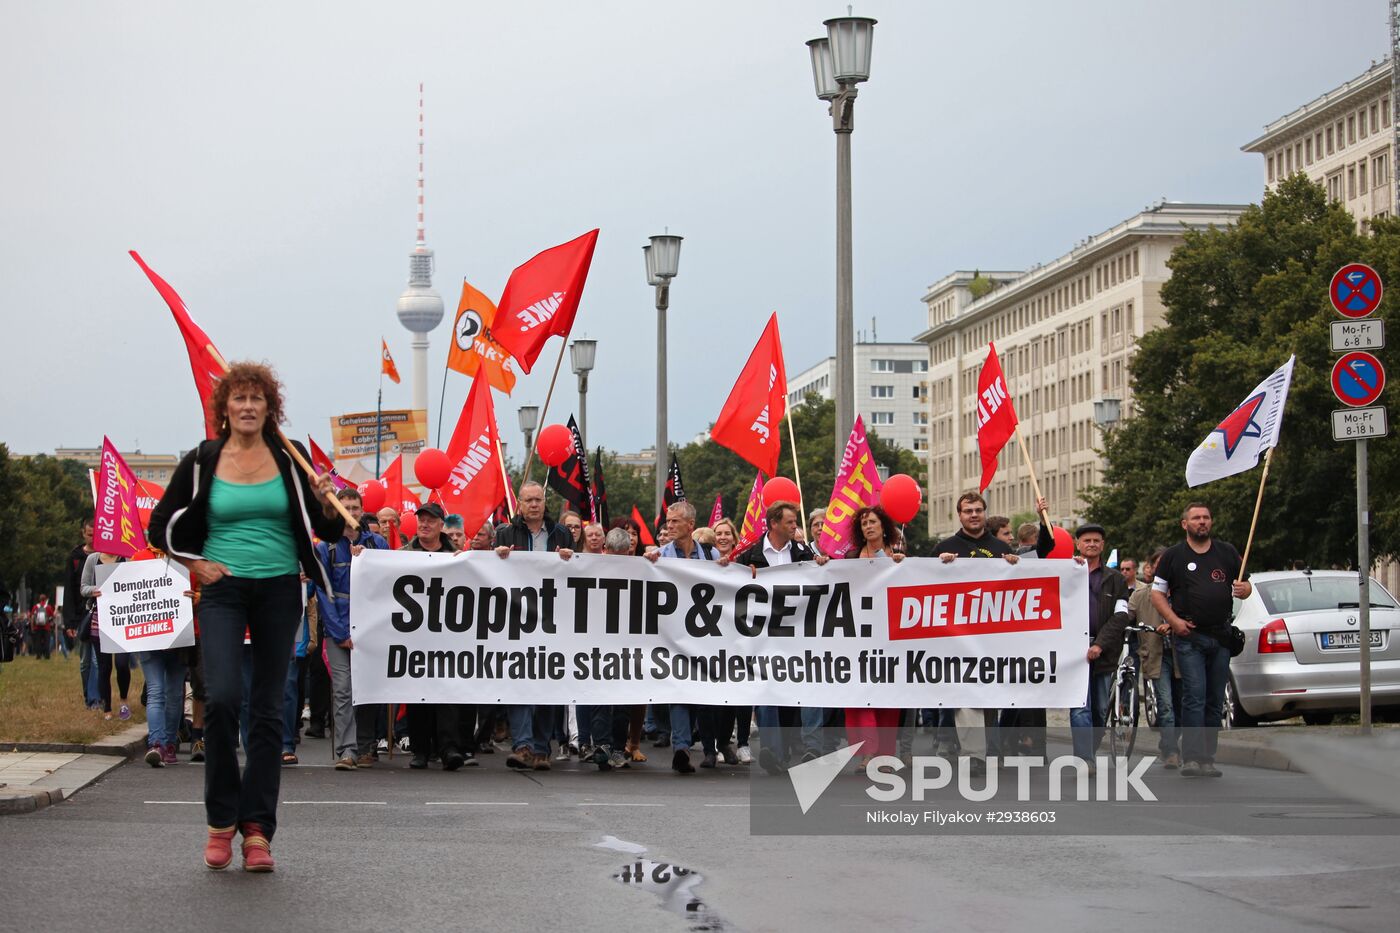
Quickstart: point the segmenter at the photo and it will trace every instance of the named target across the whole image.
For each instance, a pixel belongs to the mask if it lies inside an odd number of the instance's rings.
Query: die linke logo
[[[759,435],[759,443],[764,445],[771,436],[770,421],[770,405],[765,405],[751,425],[750,430]],[[776,366],[770,363],[769,372],[769,393],[770,399],[777,377]]]
[[[520,331],[524,332],[546,323],[552,318],[563,303],[566,293],[562,292],[554,292],[553,294],[534,303],[516,313],[517,318],[521,321]]]
[[[459,495],[473,480],[484,465],[489,461],[491,454],[491,440],[488,432],[484,432],[473,442],[461,459],[454,467],[448,481],[454,487],[452,495]]]
[[[174,619],[168,618],[150,622],[146,622],[128,626],[123,629],[125,640],[131,640],[158,635],[168,635],[174,631]]]
[[[982,393],[978,400],[977,413],[977,425],[979,429],[993,417],[1008,397],[1003,378],[999,375]]]
[[[998,582],[978,582],[900,587],[892,587],[887,591],[889,636],[892,640],[949,637],[1059,629],[1061,625],[1059,579],[1051,577]]]

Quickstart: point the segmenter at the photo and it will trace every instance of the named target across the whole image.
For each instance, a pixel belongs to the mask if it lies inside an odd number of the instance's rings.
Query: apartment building
[[[1266,183],[1271,189],[1291,173],[1302,172],[1325,188],[1330,200],[1342,202],[1357,219],[1358,227],[1364,232],[1371,218],[1388,216],[1394,212],[1393,143],[1392,63],[1388,59],[1267,125],[1263,134],[1242,147],[1242,151],[1262,154]]]
[[[131,452],[120,451],[121,456],[138,479],[147,480],[163,486],[167,485],[182,455],[170,454],[146,454],[139,450]],[[55,458],[77,460],[89,469],[96,470],[100,468],[102,448],[57,448],[54,453]]]
[[[927,396],[929,358],[928,348],[920,343],[883,343],[857,341],[854,351],[855,410],[869,430],[886,440],[916,453],[923,461],[930,447]],[[826,400],[833,397],[835,357],[827,358],[788,379],[790,406],[799,406],[810,392]]]
[[[1160,289],[1170,274],[1166,264],[1172,250],[1183,242],[1183,231],[1233,224],[1244,205],[1161,202],[1078,244],[1064,255],[1022,273],[953,272],[931,285],[924,296],[929,327],[915,338],[929,353],[927,417],[930,443],[927,488],[931,536],[955,529],[954,505],[960,492],[978,487],[981,474],[975,411],[977,379],[991,343],[995,343],[1039,482],[1054,520],[1072,523],[1083,514],[1082,490],[1100,480],[1100,432],[1128,414],[1132,405],[1127,368],[1140,336],[1163,323]],[[1034,496],[1022,453],[1013,441],[1002,452],[996,478],[987,492],[991,512],[1011,515],[1033,511]]]

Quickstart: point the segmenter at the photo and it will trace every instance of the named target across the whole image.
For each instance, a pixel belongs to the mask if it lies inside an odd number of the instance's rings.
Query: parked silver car
[[[1358,578],[1352,571],[1301,571],[1261,572],[1250,576],[1255,588],[1247,599],[1236,602],[1235,624],[1245,633],[1245,651],[1232,660],[1225,712],[1228,725],[1243,726],[1259,720],[1277,720],[1301,715],[1309,724],[1326,724],[1338,713],[1359,711],[1360,642]],[[1370,586],[1370,631],[1373,711],[1384,706],[1400,706],[1400,611],[1393,596],[1372,578]]]

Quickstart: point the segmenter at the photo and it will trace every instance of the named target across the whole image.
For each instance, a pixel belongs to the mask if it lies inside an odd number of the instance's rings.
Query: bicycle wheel
[[[1129,756],[1135,743],[1140,708],[1136,680],[1131,669],[1120,668],[1111,695],[1106,727],[1108,734],[1110,755],[1114,758]]]

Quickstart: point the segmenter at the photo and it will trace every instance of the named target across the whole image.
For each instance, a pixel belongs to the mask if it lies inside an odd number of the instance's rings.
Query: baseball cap
[[[444,521],[446,520],[446,514],[443,508],[438,504],[434,502],[429,502],[419,507],[415,513],[418,516],[428,515]]]

